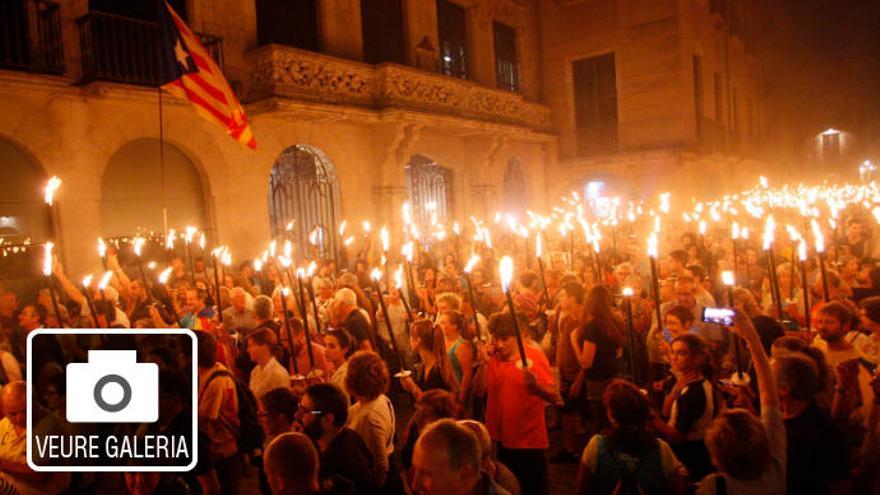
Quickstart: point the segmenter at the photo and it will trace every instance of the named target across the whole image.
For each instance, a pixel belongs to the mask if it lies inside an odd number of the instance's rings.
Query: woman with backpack
[[[650,426],[651,411],[648,399],[642,391],[627,381],[615,379],[606,388],[603,401],[611,426],[602,433],[593,436],[582,455],[577,484],[577,494],[645,494],[684,494],[686,471],[665,441],[655,438]]]
[[[671,343],[669,356],[671,367],[675,377],[674,385],[664,398],[662,416],[655,416],[652,424],[657,433],[671,444],[674,452],[686,467],[693,480],[699,480],[714,471],[704,440],[707,431],[722,405],[713,382],[714,368],[709,346],[706,340],[695,334],[686,333],[678,336]]]

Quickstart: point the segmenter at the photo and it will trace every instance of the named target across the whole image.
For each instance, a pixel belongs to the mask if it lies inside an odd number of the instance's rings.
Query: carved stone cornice
[[[245,96],[246,101],[252,102],[271,97],[284,97],[316,102],[363,107],[374,109],[399,108],[450,115],[492,122],[501,122],[543,131],[551,130],[550,110],[548,106],[527,100],[520,94],[480,85],[472,82],[395,64],[386,63],[375,66],[284,46],[268,45],[247,53],[246,57],[252,66]]]

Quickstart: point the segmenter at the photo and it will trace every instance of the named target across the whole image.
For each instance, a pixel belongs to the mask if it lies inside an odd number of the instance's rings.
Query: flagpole
[[[162,89],[164,60],[164,52],[161,48],[165,45],[162,42],[162,9],[165,8],[163,0],[157,0],[157,15],[159,30],[157,34],[159,34],[160,48],[157,52],[158,65],[157,69],[158,80],[157,84],[158,100],[158,121],[160,148],[159,147],[160,183],[160,190],[163,221],[163,232],[167,234],[168,230],[168,223],[166,199],[165,195],[164,180],[165,158],[164,154],[163,93]]]

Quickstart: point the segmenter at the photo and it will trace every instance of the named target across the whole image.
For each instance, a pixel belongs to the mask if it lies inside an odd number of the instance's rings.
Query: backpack
[[[237,438],[238,451],[242,453],[251,453],[262,448],[264,437],[264,432],[258,420],[258,401],[249,387],[227,370],[218,370],[211,373],[205,383],[205,390],[212,380],[220,376],[228,376],[234,381],[238,406],[239,431]]]
[[[611,493],[613,495],[645,495],[645,490],[639,480],[639,475],[647,463],[655,454],[656,450],[639,460],[634,469],[627,469],[621,461],[617,453],[605,439],[603,444],[620,475],[618,480]]]

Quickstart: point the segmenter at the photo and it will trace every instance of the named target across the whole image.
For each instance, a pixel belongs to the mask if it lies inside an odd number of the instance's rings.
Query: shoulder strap
[[[207,390],[210,383],[216,378],[223,376],[227,376],[231,378],[235,382],[234,376],[227,370],[219,369],[212,372],[211,373],[206,380],[203,390]]]

